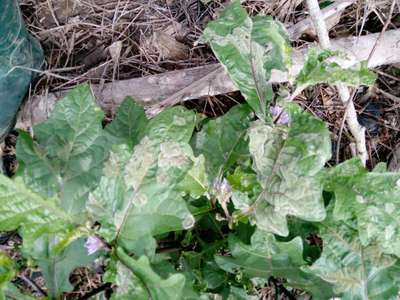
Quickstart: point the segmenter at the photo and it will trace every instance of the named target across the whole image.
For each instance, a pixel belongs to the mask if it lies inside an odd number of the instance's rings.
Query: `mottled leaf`
[[[169,108],[163,111],[151,119],[146,129],[146,134],[150,139],[155,140],[174,140],[172,141],[187,143],[191,139],[196,122],[196,116],[194,111],[189,110],[182,106],[174,106],[176,107]]]
[[[182,143],[170,141],[163,142],[151,140],[147,136],[135,147],[133,155],[112,153],[106,167],[105,176],[101,179],[98,189],[91,194],[89,209],[95,219],[99,220],[102,224],[102,231],[109,240],[116,239],[119,244],[129,251],[133,251],[138,255],[152,255],[155,251],[155,241],[152,236],[173,231],[190,228],[194,225],[194,219],[177,189],[178,184],[192,167],[194,158],[190,146]]]
[[[148,300],[149,296],[146,290],[146,288],[142,283],[139,278],[136,277],[133,272],[121,262],[116,262],[115,279],[113,283],[117,284],[111,299],[116,300],[129,300],[133,299],[138,300]]]
[[[325,189],[335,193],[335,204],[333,215],[336,220],[347,220],[356,217],[361,242],[364,246],[377,243],[383,252],[390,254],[394,254],[400,257],[400,224],[399,217],[397,212],[400,211],[400,173],[388,172],[381,171],[377,172],[368,172],[363,167],[359,159],[354,159],[345,162],[329,170],[325,178]]]
[[[52,197],[57,195],[61,200],[61,206],[67,211],[73,213],[79,213],[83,210],[89,192],[95,188],[101,176],[103,164],[108,155],[107,140],[101,125],[103,114],[97,105],[88,85],[82,85],[69,92],[65,98],[57,102],[54,110],[47,121],[34,127],[35,139],[31,140],[27,133],[17,140],[17,157],[25,167],[22,175],[26,184],[45,197]]]
[[[284,127],[267,125],[260,121],[254,122],[249,131],[250,142],[249,146],[254,162],[253,168],[262,187],[261,193],[255,198],[254,203],[245,213],[251,213],[258,227],[284,236],[288,234],[286,219],[287,214],[309,221],[322,221],[325,217],[325,211],[322,196],[322,185],[317,176],[323,168],[326,161],[330,158],[331,148],[329,132],[324,123],[304,111],[295,104],[289,104],[288,108],[292,122],[289,128]]]
[[[268,82],[271,76],[272,69],[285,70],[290,61],[290,56],[291,50],[287,34],[283,25],[270,17],[260,16],[251,18],[247,14],[245,9],[240,5],[240,1],[235,0],[230,6],[226,8],[219,18],[215,21],[210,22],[204,32],[204,38],[209,43],[217,58],[225,67],[231,79],[239,89],[251,107],[261,119],[266,119],[267,115],[267,106],[272,99],[273,94],[271,86]]]
[[[381,253],[377,245],[370,245],[365,248],[362,244],[355,226],[351,223],[345,223],[341,221],[335,221],[331,217],[320,226],[320,234],[323,241],[323,251],[321,257],[308,269],[314,274],[333,285],[336,294],[342,295],[342,299],[346,300],[371,299],[397,299],[400,270],[395,258]]]
[[[338,56],[337,52],[330,50],[320,50],[316,48],[311,48],[308,52],[303,67],[296,77],[295,81],[298,86],[302,88],[320,83],[325,83],[334,85],[339,83],[343,83],[350,86],[369,85],[373,85],[377,77],[373,72],[369,71],[365,62],[360,63],[350,68],[343,68],[336,62],[332,61],[333,58]]]
[[[28,246],[32,244],[35,240],[45,233],[65,232],[70,228],[73,221],[57,204],[53,199],[45,199],[28,189],[20,179],[12,180],[0,174],[0,231],[9,231],[19,229],[21,226],[24,239],[24,244]]]

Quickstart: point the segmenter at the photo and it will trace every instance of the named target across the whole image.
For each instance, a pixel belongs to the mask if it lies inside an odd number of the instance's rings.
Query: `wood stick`
[[[219,63],[199,67],[169,72],[161,74],[104,84],[102,91],[97,84],[91,84],[98,104],[104,111],[114,113],[126,96],[131,96],[139,103],[146,107],[162,103],[166,99],[174,99],[174,103],[193,99],[197,99],[204,96],[213,96],[238,90]],[[47,119],[57,100],[65,95],[66,91],[40,96],[35,96],[29,99],[21,111],[18,122],[17,127],[26,129]],[[349,64],[367,59],[379,35],[377,33],[364,36],[343,38],[331,41],[331,48],[345,52],[350,57]],[[368,65],[371,68],[386,64],[400,63],[400,30],[391,30],[384,33],[379,44],[375,49],[375,53]],[[287,82],[290,76],[294,76],[302,68],[304,51],[295,50],[293,58],[293,64],[288,73],[273,71],[271,82]]]
[[[358,123],[357,113],[348,88],[342,83],[336,85],[338,91],[339,97],[346,109],[345,114],[346,121],[350,131],[354,137],[356,149],[356,153],[360,158],[365,167],[368,158],[368,154],[366,146],[365,128]],[[331,43],[325,21],[322,17],[322,14],[319,5],[318,0],[306,0],[309,12],[318,36],[320,45],[322,49],[331,49]],[[376,42],[372,48],[375,50]],[[370,54],[367,59],[369,60]]]

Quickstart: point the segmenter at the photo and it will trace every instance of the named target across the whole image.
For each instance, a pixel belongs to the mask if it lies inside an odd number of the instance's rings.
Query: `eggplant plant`
[[[350,86],[372,85],[376,77],[363,63],[344,69],[333,59],[341,53],[311,49],[305,58],[304,67],[295,78],[290,78],[290,88],[275,93],[269,81],[273,71],[286,71],[290,65],[291,49],[285,28],[270,17],[248,15],[237,0],[232,2],[219,19],[210,23],[204,33],[204,38],[241,92],[247,103],[234,106],[225,115],[211,119],[198,118],[195,112],[182,106],[170,107],[149,120],[143,108],[129,98],[122,103],[114,120],[103,129],[102,122],[104,116],[87,85],[78,86],[59,102],[48,120],[33,128],[34,136],[20,131],[17,145],[18,173],[11,179],[0,174],[0,231],[18,230],[23,242],[20,250],[24,258],[40,269],[46,284],[48,299],[59,299],[72,289],[68,276],[77,267],[100,262],[105,268],[102,281],[113,284],[112,299],[151,299],[155,300],[206,299],[259,299],[262,288],[273,278],[281,279],[286,290],[298,289],[312,295],[314,299],[396,299],[399,288],[400,227],[398,223],[400,207],[400,174],[388,172],[383,165],[372,171],[367,171],[357,157],[332,167],[326,165],[332,154],[330,134],[325,123],[292,101],[295,95],[308,86],[320,83],[344,83]],[[19,270],[16,264],[3,252],[0,256],[0,299],[33,299],[17,288],[13,281]]]

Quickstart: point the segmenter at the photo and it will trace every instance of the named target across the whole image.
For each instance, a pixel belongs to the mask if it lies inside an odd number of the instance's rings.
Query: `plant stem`
[[[355,107],[352,98],[348,89],[344,84],[337,84],[338,95],[346,109],[346,121],[350,131],[354,138],[356,146],[357,154],[360,158],[364,166],[365,166],[368,158],[368,154],[366,146],[365,128],[359,124]],[[306,0],[311,19],[313,23],[318,36],[320,45],[322,49],[329,49],[331,46],[327,28],[317,0]]]

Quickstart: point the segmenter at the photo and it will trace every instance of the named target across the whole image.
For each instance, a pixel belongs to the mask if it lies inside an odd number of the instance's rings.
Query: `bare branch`
[[[340,99],[346,108],[345,116],[346,114],[346,121],[350,131],[354,137],[357,154],[360,158],[363,164],[365,165],[368,158],[368,154],[366,146],[365,128],[360,125],[357,118],[357,113],[353,102],[348,89],[344,84],[338,84],[337,87]],[[319,6],[318,0],[306,0],[310,15],[314,25],[316,31],[318,35],[319,41],[321,48],[326,49],[331,49],[331,44],[325,22]]]

